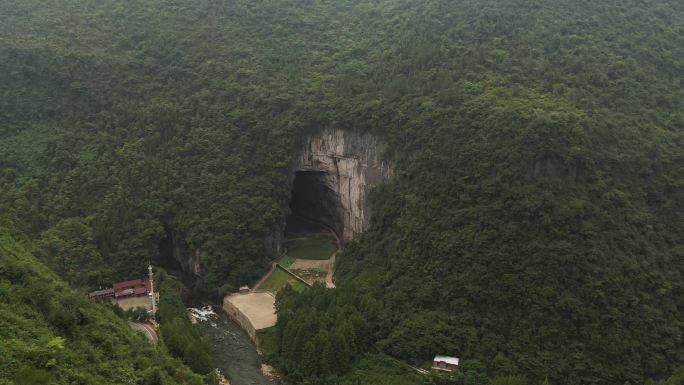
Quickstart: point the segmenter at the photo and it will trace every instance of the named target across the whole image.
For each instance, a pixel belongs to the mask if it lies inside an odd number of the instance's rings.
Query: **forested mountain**
[[[250,283],[268,267],[263,240],[284,222],[288,209],[292,159],[305,137],[326,126],[373,133],[385,140],[396,159],[397,178],[375,191],[372,227],[338,255],[337,290],[281,294],[274,361],[294,381],[316,383],[408,383],[443,381],[447,383],[498,383],[605,384],[641,383],[670,376],[684,361],[684,15],[682,1],[486,0],[262,0],[133,1],[93,0],[0,0],[0,222],[18,235],[29,237],[36,254],[73,286],[87,288],[109,283],[121,276],[142,274],[149,260],[161,265],[169,263],[168,249],[173,242],[201,254],[205,268],[194,289],[198,298],[214,298],[221,286]],[[464,370],[454,378],[421,379],[413,374],[373,375],[391,359],[420,366],[439,353],[461,356]],[[347,352],[340,367],[326,366],[324,348]],[[307,339],[316,339],[321,344],[306,348]]]

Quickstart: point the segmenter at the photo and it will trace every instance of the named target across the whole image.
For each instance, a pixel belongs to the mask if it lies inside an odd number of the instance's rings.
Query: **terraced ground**
[[[286,285],[290,285],[297,291],[305,290],[306,286],[298,280],[294,278],[290,275],[280,269],[276,268],[266,280],[257,288],[254,290],[262,291],[266,291],[275,294]]]
[[[331,234],[316,234],[309,236],[296,238],[288,241],[285,245],[287,251],[285,256],[278,261],[279,265],[301,278],[310,284],[317,282],[323,283],[330,287],[334,287],[334,284],[328,285],[328,277],[331,273],[334,266],[334,261],[333,257],[338,249],[335,239]]]
[[[310,284],[317,282],[325,283],[327,275],[331,268],[331,259],[319,260],[295,259],[288,269],[290,271]]]

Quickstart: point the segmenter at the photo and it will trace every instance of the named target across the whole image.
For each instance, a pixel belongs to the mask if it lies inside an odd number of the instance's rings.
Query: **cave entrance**
[[[158,243],[158,249],[159,253],[157,265],[163,268],[170,274],[180,276],[182,271],[182,267],[179,261],[174,257],[174,240],[172,232],[165,225],[165,233],[163,238]]]
[[[166,273],[179,279],[182,284],[189,287],[193,286],[197,278],[181,261],[184,255],[189,255],[190,252],[180,236],[176,232],[172,231],[170,227],[164,225],[164,235],[159,241],[157,245],[159,254],[153,262],[154,266],[162,268]]]
[[[326,172],[318,171],[296,171],[294,177],[290,205],[290,214],[287,219],[286,226],[286,235],[291,236],[297,236],[326,231],[332,231],[341,241],[344,230],[344,210],[338,193],[328,186],[331,185],[329,176]]]

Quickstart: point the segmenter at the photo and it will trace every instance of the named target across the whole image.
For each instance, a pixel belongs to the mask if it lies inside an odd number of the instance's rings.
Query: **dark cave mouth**
[[[178,232],[172,230],[170,226],[164,226],[165,232],[163,237],[158,241],[157,245],[159,254],[152,262],[153,266],[161,268],[168,274],[177,278],[185,285],[189,287],[194,285],[198,277],[191,271],[189,271],[187,263],[181,262],[183,258],[191,253],[190,249]]]
[[[175,258],[174,254],[175,244],[173,235],[169,227],[165,227],[164,237],[160,239],[157,245],[158,247],[159,254],[155,262],[155,264],[163,268],[172,274],[176,274],[179,275],[182,270],[182,264]]]
[[[338,193],[329,187],[329,176],[326,172],[318,171],[296,171],[291,192],[290,211],[286,224],[286,235],[296,235],[318,233],[325,229],[332,231],[341,239],[344,231],[344,210]]]

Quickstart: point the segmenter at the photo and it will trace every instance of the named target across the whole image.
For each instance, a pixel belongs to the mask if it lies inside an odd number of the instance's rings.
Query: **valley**
[[[684,3],[680,0],[585,1],[581,0],[195,0],[119,1],[111,0],[0,0],[0,385],[217,385],[217,366],[234,385],[271,383],[271,372],[287,385],[672,385],[684,382]],[[223,311],[220,319],[192,324],[187,307],[210,305]],[[154,338],[141,324],[154,316],[157,326]]]
[[[332,276],[334,269],[335,256],[339,250],[339,244],[334,232],[323,226],[302,219],[291,219],[288,223],[283,246],[284,254],[272,264],[272,268],[251,288],[241,288],[239,293],[227,295],[223,300],[223,311],[219,317],[219,321],[203,322],[201,328],[214,355],[222,357],[218,362],[218,368],[230,381],[232,385],[246,385],[256,383],[263,380],[255,369],[256,362],[252,354],[234,354],[255,348],[258,352],[261,341],[259,336],[269,332],[276,324],[275,295],[287,285],[296,291],[302,291],[316,283],[323,284],[333,289]],[[228,325],[238,325],[250,340],[252,344],[247,344],[242,337],[236,337],[234,328]]]
[[[231,320],[225,313],[218,311],[217,317],[198,323],[199,328],[204,336],[214,357],[214,363],[223,375],[227,377],[231,385],[267,385],[280,384],[277,380],[266,377],[262,370],[262,359],[248,334],[236,323]]]

